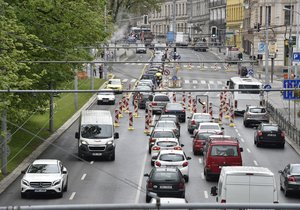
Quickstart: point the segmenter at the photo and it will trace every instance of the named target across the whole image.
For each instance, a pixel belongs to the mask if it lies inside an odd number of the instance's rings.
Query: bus
[[[246,107],[250,105],[255,106],[262,106],[263,96],[261,91],[262,87],[262,83],[258,80],[254,78],[250,77],[233,77],[228,81],[227,82],[227,86],[231,89],[236,91],[232,91],[232,97],[234,105],[235,113],[237,115],[243,115],[246,109]]]

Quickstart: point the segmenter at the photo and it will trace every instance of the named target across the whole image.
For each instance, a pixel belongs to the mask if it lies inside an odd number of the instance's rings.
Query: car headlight
[[[89,145],[88,144],[85,140],[81,140],[81,144],[85,145]]]
[[[52,183],[52,187],[53,186],[57,185],[61,183],[61,179],[57,180]]]
[[[24,179],[22,179],[22,184],[25,184],[23,185],[29,186],[30,185],[28,181]]]
[[[105,144],[109,145],[113,144],[113,141],[109,141]]]

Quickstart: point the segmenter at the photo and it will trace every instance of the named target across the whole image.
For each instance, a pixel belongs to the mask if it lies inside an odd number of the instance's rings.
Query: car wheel
[[[281,143],[280,148],[284,149],[285,145],[286,144],[282,144]]]
[[[115,101],[114,102],[113,100],[112,105],[115,105]]]
[[[248,121],[244,121],[244,123],[243,121],[244,127],[248,127],[249,126],[247,122]]]
[[[110,162],[111,161],[114,161],[115,159],[115,149],[109,157]]]
[[[22,193],[21,191],[21,198],[27,198],[27,194],[26,193]]]
[[[184,175],[185,182],[188,183],[189,181],[189,176],[187,174],[185,177]]]
[[[148,109],[145,108],[145,113],[148,113]]]
[[[151,166],[154,166],[154,161],[151,160]]]
[[[63,196],[63,191],[62,191],[58,193],[57,194],[57,198],[62,198]]]
[[[193,149],[193,154],[196,155],[198,155],[198,153],[194,150]]]
[[[193,132],[193,130],[192,129],[188,129],[189,134],[192,134]]]
[[[284,190],[280,181],[280,190],[283,191]]]
[[[101,101],[97,101],[97,105],[101,105]]]
[[[67,192],[68,186],[68,179],[67,177],[66,183],[63,189],[64,192]]]
[[[185,198],[185,192],[183,192],[181,196],[181,198]]]
[[[289,195],[289,191],[285,188],[283,192],[284,192],[285,197],[288,197]]]
[[[146,203],[149,203],[151,199],[151,197],[147,195],[146,196]]]
[[[151,154],[151,146],[149,146],[148,153]]]

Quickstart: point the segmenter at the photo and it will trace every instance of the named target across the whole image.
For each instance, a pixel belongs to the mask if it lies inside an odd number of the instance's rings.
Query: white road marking
[[[243,142],[245,142],[243,138],[239,139]]]
[[[146,162],[147,164],[146,158],[147,160],[147,154],[146,152],[144,158],[143,163],[144,163],[141,170],[140,177],[138,185],[138,187],[135,199],[135,203],[139,203],[139,199],[141,191],[141,187],[143,183],[142,184],[144,175],[145,168]]]
[[[204,195],[207,200],[208,198],[208,192],[206,191],[204,191]]]
[[[236,128],[235,129],[235,130],[238,134],[238,129]]]
[[[201,80],[201,84],[206,84],[206,81],[205,80]]]
[[[204,172],[201,172],[201,178],[204,180],[205,179],[204,174]]]
[[[193,88],[196,89],[198,87],[194,85]]]
[[[132,78],[131,83],[133,83],[137,80],[135,79],[133,79]]]
[[[122,82],[125,83],[129,80],[127,79],[123,79]]]
[[[95,161],[91,161],[90,164],[93,164],[94,162]]]
[[[209,84],[214,84],[214,81],[209,81]]]
[[[197,84],[199,82],[196,80],[192,80],[193,85],[194,84]]]
[[[217,84],[222,85],[222,81],[217,81]]]
[[[255,161],[253,161],[256,166],[258,165],[257,161],[253,160]]]
[[[189,84],[189,80],[185,80],[185,83],[188,84]]]
[[[81,178],[81,180],[84,180],[86,176],[86,174],[83,174]]]
[[[73,200],[74,196],[75,196],[76,192],[73,192],[70,197],[69,200]]]
[[[199,158],[199,163],[202,164],[202,158]]]
[[[241,136],[241,134],[239,133],[236,134],[239,136]]]
[[[248,147],[247,149],[248,153],[251,153],[250,149]]]

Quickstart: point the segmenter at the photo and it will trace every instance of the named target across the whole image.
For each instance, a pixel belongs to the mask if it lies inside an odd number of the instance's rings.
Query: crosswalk
[[[217,65],[219,64],[213,65],[215,64],[209,65],[193,65],[187,64],[189,65],[181,65],[182,70],[183,69],[187,69],[191,68],[191,69],[208,70],[212,69],[219,70],[224,69],[223,65]],[[150,64],[140,63],[136,62],[138,63],[125,63],[125,65],[127,65],[142,66],[146,65],[146,66]]]

